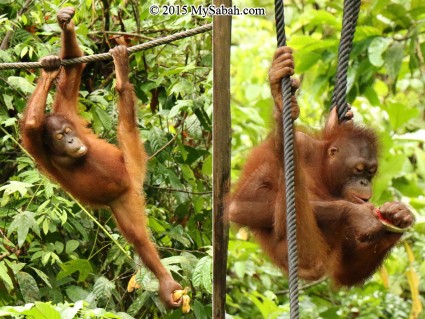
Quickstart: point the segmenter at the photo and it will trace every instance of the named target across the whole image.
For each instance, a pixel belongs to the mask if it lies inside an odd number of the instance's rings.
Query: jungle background
[[[373,204],[379,205],[388,201],[399,200],[409,205],[416,215],[416,223],[390,255],[381,269],[362,286],[349,289],[335,289],[329,281],[321,281],[311,284],[300,282],[300,318],[330,319],[345,318],[378,319],[424,318],[425,292],[425,126],[424,118],[425,66],[425,2],[418,0],[363,0],[352,52],[348,80],[348,100],[353,106],[355,120],[373,127],[378,133],[382,142],[379,172],[374,184]],[[242,166],[250,149],[266,138],[271,122],[273,104],[271,98],[267,75],[276,45],[273,1],[233,1],[238,7],[266,7],[267,16],[241,16],[233,18],[232,49],[232,182],[237,181]],[[288,45],[294,49],[295,73],[302,80],[298,98],[301,110],[297,125],[320,128],[329,109],[337,63],[337,56],[342,17],[343,0],[284,0]],[[286,276],[273,266],[249,233],[233,229],[229,245],[227,311],[229,318],[289,318],[288,288]]]
[[[33,162],[21,148],[18,131],[19,120],[40,71],[32,69],[0,71],[0,316],[23,318],[182,318],[182,310],[166,311],[157,296],[157,280],[148,272],[130,246],[119,233],[109,212],[102,210],[86,210],[37,170]],[[150,159],[144,189],[146,196],[150,232],[164,263],[179,283],[190,288],[192,310],[187,318],[211,318],[211,244],[211,115],[212,111],[211,84],[212,74],[211,33],[204,34],[133,54],[131,58],[131,79],[138,99],[139,127]],[[56,21],[56,12],[63,6],[75,6],[78,40],[86,55],[108,52],[110,48],[118,44],[134,45],[211,22],[211,18],[204,18],[187,15],[149,15],[149,5],[167,5],[168,1],[142,1],[88,0],[63,1],[1,0],[0,5],[0,62],[37,61],[42,57],[60,52],[60,30]],[[87,64],[83,77],[79,105],[82,116],[87,119],[95,132],[108,141],[115,143],[117,118],[112,60]],[[180,4],[203,4],[196,0],[190,0]]]

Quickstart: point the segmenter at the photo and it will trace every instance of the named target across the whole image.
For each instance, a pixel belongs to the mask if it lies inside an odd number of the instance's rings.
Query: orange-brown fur
[[[347,114],[345,122],[339,125],[335,110],[331,114],[324,129],[317,134],[308,134],[297,130],[295,136],[295,174],[298,254],[300,278],[312,280],[319,278],[326,274],[338,284],[349,285],[360,283],[370,276],[382,262],[388,252],[400,238],[401,234],[388,231],[374,214],[375,207],[368,202],[372,194],[370,184],[377,167],[377,139],[372,130],[353,124],[351,109]],[[275,117],[276,127],[264,142],[252,150],[228,203],[228,212],[231,221],[250,228],[265,251],[276,265],[286,270],[288,263],[286,228],[285,195],[282,139],[282,123],[281,114],[282,102],[280,84],[281,79],[294,73],[294,65],[291,50],[286,47],[277,49],[269,75],[271,89],[275,102]],[[407,227],[413,223],[413,216],[406,206],[398,202],[385,203],[380,208],[381,213],[396,226]],[[295,120],[299,113],[297,101],[293,95],[292,100],[292,115]],[[298,87],[298,83],[293,82],[293,91]]]
[[[120,230],[135,247],[139,255],[145,264],[158,278],[160,285],[160,297],[167,307],[180,307],[181,301],[173,301],[172,294],[174,290],[181,289],[161,263],[157,250],[149,239],[146,222],[144,197],[142,193],[142,186],[146,167],[147,157],[140,138],[136,120],[135,98],[132,86],[128,80],[129,69],[127,51],[125,47],[117,47],[111,51],[114,58],[116,73],[116,87],[119,96],[118,101],[119,116],[118,131],[119,148],[99,138],[86,126],[86,122],[78,115],[77,110],[80,81],[84,65],[65,66],[60,72],[51,116],[45,114],[45,105],[48,92],[58,74],[58,69],[44,69],[33,94],[28,103],[21,125],[22,144],[34,158],[41,170],[55,180],[67,191],[81,201],[94,207],[110,207]],[[64,162],[58,161],[46,142],[46,137],[51,135],[45,122],[48,116],[54,121],[58,117],[75,129],[75,135],[87,148],[87,153],[81,158]],[[58,20],[62,28],[62,46],[60,59],[83,56],[83,54],[77,43],[73,21],[74,9],[67,7],[58,12]]]

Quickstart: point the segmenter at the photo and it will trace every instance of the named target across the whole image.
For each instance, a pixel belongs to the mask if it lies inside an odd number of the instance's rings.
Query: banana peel
[[[180,300],[182,297],[182,312],[185,313],[189,313],[191,308],[190,305],[190,300],[191,300],[188,294],[188,288],[186,287],[185,289],[181,290],[175,290],[172,295],[173,300],[176,301]],[[136,281],[136,275],[133,275],[130,279],[128,283],[127,290],[128,292],[132,292],[137,289],[141,287]]]
[[[136,275],[133,275],[130,279],[128,283],[127,290],[129,292],[133,292],[135,290],[139,289],[141,287],[136,281]]]
[[[188,289],[186,286],[186,288],[182,290],[178,290],[174,291],[172,297],[174,301],[177,301],[182,298],[182,312],[185,313],[189,313],[191,308],[190,305],[190,298],[188,294]]]
[[[190,305],[190,297],[187,295],[183,295],[182,304],[182,312],[185,313],[189,313],[191,308]]]

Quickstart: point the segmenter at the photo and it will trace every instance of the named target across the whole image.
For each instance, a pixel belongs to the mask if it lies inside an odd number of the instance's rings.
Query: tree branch
[[[0,46],[0,50],[6,50],[9,46],[10,39],[11,39],[15,31],[16,27],[17,26],[13,26],[11,30],[8,30]],[[23,6],[18,13],[16,19],[14,20],[16,20],[22,16],[29,8],[33,0],[27,0],[24,4]]]
[[[197,195],[209,195],[213,192],[211,191],[199,192],[195,192],[179,189],[168,188],[156,186],[148,184],[145,183],[144,185],[148,187],[149,187],[162,190],[173,192],[178,192],[190,194]]]

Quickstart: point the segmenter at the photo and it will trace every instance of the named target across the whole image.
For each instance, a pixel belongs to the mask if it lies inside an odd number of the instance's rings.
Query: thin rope
[[[128,48],[128,53],[130,54],[135,52],[149,49],[158,46],[165,44],[188,37],[189,37],[212,30],[212,24],[208,24],[198,27],[182,32],[177,33],[172,35],[160,38],[141,44]],[[74,64],[94,62],[112,59],[112,55],[109,53],[102,53],[93,55],[69,59],[62,60],[61,63],[62,66],[68,66]],[[17,69],[22,69],[43,68],[42,64],[39,62],[18,62],[14,63],[0,63],[0,70]]]
[[[296,226],[295,194],[294,171],[294,145],[293,122],[291,114],[291,106],[292,94],[290,77],[288,76],[282,79],[281,83],[283,103],[282,117],[283,125],[283,146],[286,199],[286,225],[288,249],[288,267],[289,289],[290,311],[290,319],[299,319],[298,289],[298,258],[297,249]],[[284,16],[284,7],[283,0],[275,0],[275,13],[277,40],[278,47],[286,46],[286,38]]]
[[[343,121],[348,110],[348,105],[346,100],[347,90],[347,75],[351,50],[352,48],[355,31],[360,8],[361,0],[344,0],[344,6],[341,37],[338,53],[338,62],[336,80],[332,98],[331,109],[336,106],[340,123]]]

